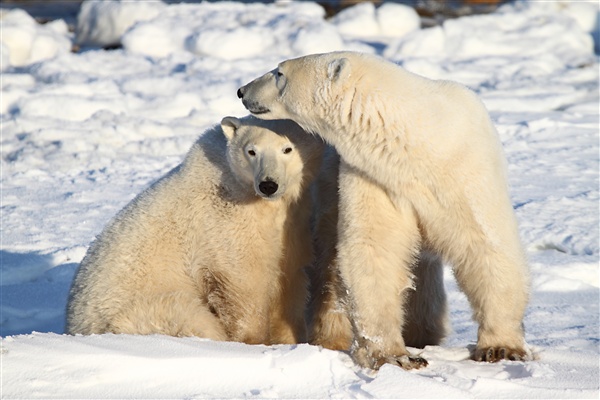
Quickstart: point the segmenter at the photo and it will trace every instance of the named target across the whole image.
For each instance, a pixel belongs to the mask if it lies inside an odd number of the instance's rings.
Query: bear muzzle
[[[238,98],[242,99],[242,102],[245,108],[253,114],[258,115],[268,113],[270,110],[267,108],[262,106],[255,101],[250,101],[244,97],[247,91],[247,85],[239,88],[237,92]]]

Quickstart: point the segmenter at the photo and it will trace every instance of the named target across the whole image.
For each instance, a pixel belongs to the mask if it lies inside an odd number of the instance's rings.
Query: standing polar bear
[[[307,285],[304,269],[312,260],[310,225],[312,203],[309,187],[319,169],[324,145],[322,141],[307,134],[293,121],[262,121],[252,117],[241,119],[226,116],[220,125],[202,135],[192,147],[183,163],[138,196],[116,216],[92,245],[82,262],[71,289],[67,313],[67,332],[71,334],[116,333],[192,336],[250,343],[295,343],[305,341],[306,331],[304,316]]]
[[[318,134],[335,147],[341,157],[337,259],[342,280],[349,293],[349,306],[354,338],[352,355],[361,366],[377,368],[386,363],[395,363],[409,370],[428,364],[424,359],[409,355],[400,328],[405,324],[406,298],[413,286],[413,263],[421,250],[440,256],[452,264],[459,285],[468,298],[479,326],[475,359],[485,361],[529,359],[530,355],[525,342],[522,321],[528,300],[529,284],[528,270],[508,192],[505,161],[499,139],[486,109],[474,93],[457,83],[430,80],[411,73],[379,57],[351,52],[336,52],[307,56],[282,62],[276,69],[240,88],[237,93],[250,113],[264,119],[290,118],[309,132]]]

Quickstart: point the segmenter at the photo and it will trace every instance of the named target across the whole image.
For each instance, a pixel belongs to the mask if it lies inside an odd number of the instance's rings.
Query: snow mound
[[[343,10],[337,14],[331,19],[330,23],[334,25],[343,36],[366,38],[375,37],[402,37],[411,32],[420,29],[420,18],[416,11],[411,7],[401,4],[389,3],[385,3],[375,9],[374,3],[364,2]]]
[[[132,26],[139,21],[146,21],[154,18],[160,14],[165,9],[166,5],[160,1],[127,0],[101,1],[87,0],[82,3],[77,19],[76,43],[83,46],[110,46],[119,45],[121,36]]]
[[[57,55],[70,52],[72,46],[71,35],[68,31],[68,25],[62,20],[56,20],[43,25],[37,23],[31,16],[21,9],[4,10],[0,8],[0,30],[2,34],[0,38],[1,51],[2,55],[0,70],[4,71],[11,66],[18,67],[27,65],[55,57]]]
[[[316,3],[288,2],[272,4],[206,3],[195,5],[182,4],[170,6],[164,13],[150,21],[141,22],[132,27],[122,38],[123,47],[133,53],[159,57],[165,57],[171,54],[187,51],[195,55],[212,57],[227,60],[260,58],[269,56],[290,57],[308,53],[332,51],[346,48],[340,34],[324,20],[324,10]]]
[[[522,9],[504,8],[502,12],[491,15],[479,15],[455,19],[446,20],[442,26],[417,31],[410,35],[398,40],[386,49],[384,56],[394,58],[403,58],[420,57],[434,59],[442,59],[465,60],[488,57],[509,57],[530,58],[547,56],[557,62],[577,65],[588,61],[593,52],[593,38],[573,18],[556,13],[546,13],[536,7]],[[546,40],[550,36],[554,40]]]

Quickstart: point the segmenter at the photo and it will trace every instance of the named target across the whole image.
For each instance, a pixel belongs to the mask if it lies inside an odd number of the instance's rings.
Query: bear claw
[[[397,364],[401,367],[406,370],[417,369],[423,368],[428,366],[427,360],[419,356],[403,356],[397,359]]]
[[[374,369],[378,370],[381,366],[387,363],[398,366],[405,370],[420,369],[428,366],[427,360],[418,356],[414,356],[404,355],[399,357],[395,356],[385,357],[379,359],[375,362]]]
[[[488,347],[490,348],[476,348],[473,358],[475,361],[486,362],[497,362],[503,360],[518,361],[522,361],[526,359],[526,354],[523,350],[507,348],[501,347],[503,348]]]

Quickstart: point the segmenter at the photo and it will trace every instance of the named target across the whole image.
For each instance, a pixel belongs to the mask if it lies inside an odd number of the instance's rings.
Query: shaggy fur
[[[352,353],[359,365],[376,368],[389,361],[408,369],[427,365],[423,358],[410,356],[399,328],[405,324],[408,298],[414,285],[412,266],[421,249],[452,264],[459,285],[468,298],[479,326],[477,347],[473,357],[477,360],[528,359],[522,322],[528,300],[529,284],[528,270],[509,196],[505,162],[500,141],[484,106],[474,93],[454,82],[430,80],[411,73],[379,57],[352,52],[335,52],[284,61],[274,70],[239,89],[238,93],[247,109],[262,119],[291,118],[308,131],[318,134],[335,147],[342,159],[346,178],[340,180],[340,199],[337,253],[340,275],[348,291],[354,342]]]
[[[380,217],[385,219],[385,214],[370,206],[387,198],[386,194],[380,187],[370,185],[369,180],[352,173],[350,168],[342,162],[341,169],[339,155],[330,147],[326,150],[321,172],[314,185],[316,211],[314,217],[313,230],[316,261],[309,271],[311,299],[308,310],[309,334],[309,343],[335,350],[350,350],[353,337],[352,327],[349,316],[347,289],[341,278],[337,256],[337,238],[339,191],[339,181],[343,182],[341,191],[348,199],[361,202],[360,206],[366,208],[368,214],[361,213],[366,225],[376,223]],[[405,323],[402,332],[406,345],[422,348],[428,345],[439,345],[449,330],[446,296],[443,280],[443,266],[440,258],[434,254],[423,249],[418,256],[417,265],[411,267],[414,289],[407,292]],[[367,186],[371,187],[367,193],[363,189]]]
[[[306,340],[304,311],[307,294],[307,282],[304,269],[312,260],[312,246],[310,236],[310,215],[312,208],[309,187],[320,166],[323,142],[306,134],[293,121],[262,121],[251,117],[241,120],[227,116],[220,126],[206,132],[194,144],[183,163],[142,193],[121,211],[91,246],[78,271],[71,290],[67,314],[67,332],[71,334],[116,333],[193,336],[250,343],[298,343]]]

